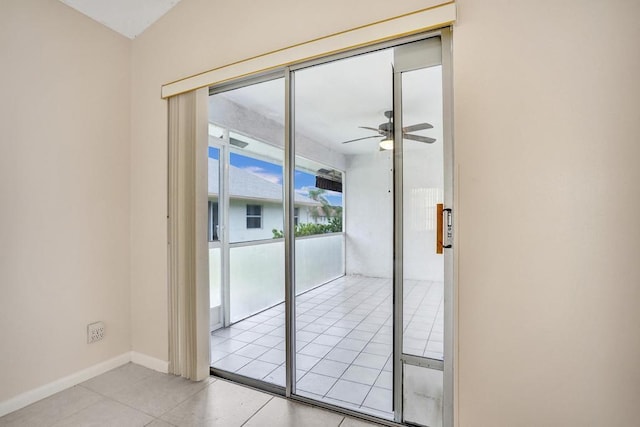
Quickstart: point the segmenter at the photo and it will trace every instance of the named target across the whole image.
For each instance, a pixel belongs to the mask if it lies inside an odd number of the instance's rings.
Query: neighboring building
[[[284,230],[283,215],[283,189],[281,184],[275,183],[243,169],[230,165],[229,174],[229,195],[230,199],[229,214],[229,236],[230,242],[238,242],[273,238],[273,229]],[[219,188],[219,173],[209,173],[208,184],[209,206],[209,241],[219,240],[219,213],[218,208]],[[303,195],[295,193],[295,224],[302,223],[318,223],[325,222],[322,217],[312,215],[312,212],[320,207],[321,203]],[[217,159],[209,158],[209,171],[219,171],[219,164]]]

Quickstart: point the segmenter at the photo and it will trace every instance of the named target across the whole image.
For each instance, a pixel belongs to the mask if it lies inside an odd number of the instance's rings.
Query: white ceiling
[[[392,109],[392,82],[393,48],[301,70],[295,73],[295,120],[296,132],[338,152],[345,154],[358,154],[376,151],[381,138],[373,131],[359,128],[363,126],[376,128],[387,120],[383,112]],[[442,142],[442,99],[441,66],[403,73],[403,126],[426,122],[434,125],[433,129],[411,132],[413,134],[432,137]],[[284,85],[283,78],[226,92],[221,95],[280,124],[284,124]],[[369,136],[378,137],[342,144],[347,140]]]
[[[73,8],[87,16],[121,34],[131,39],[135,38],[177,4],[181,0],[59,0],[63,3]]]

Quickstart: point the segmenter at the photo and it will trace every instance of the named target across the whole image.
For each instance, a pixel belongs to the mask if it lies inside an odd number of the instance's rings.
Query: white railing
[[[344,255],[344,243],[345,241],[343,233],[334,233],[330,234],[324,234],[301,237],[296,238],[295,250],[296,295],[305,291],[332,280],[345,274]]]
[[[256,242],[252,244],[243,243],[230,245],[230,312],[231,322],[236,322],[284,301],[284,239],[277,240]],[[344,258],[344,233],[331,233],[296,238],[295,250],[296,266],[296,295],[344,275],[345,271]],[[220,259],[220,248],[210,248],[210,281],[211,307],[221,306]]]

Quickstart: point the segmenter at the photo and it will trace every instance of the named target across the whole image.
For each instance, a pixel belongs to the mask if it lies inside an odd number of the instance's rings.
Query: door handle
[[[436,207],[437,224],[436,233],[436,254],[443,254],[443,249],[452,247],[452,211],[449,207],[445,209],[443,204],[437,204]]]

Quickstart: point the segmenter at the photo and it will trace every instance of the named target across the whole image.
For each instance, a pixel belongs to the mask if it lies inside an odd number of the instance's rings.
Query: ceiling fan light
[[[384,138],[379,144],[380,148],[384,150],[389,150],[393,149],[393,139],[389,138]]]

